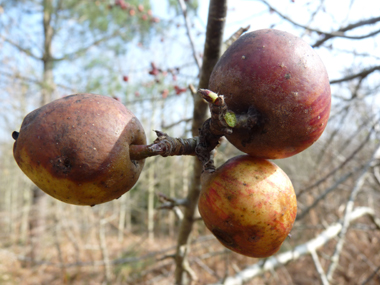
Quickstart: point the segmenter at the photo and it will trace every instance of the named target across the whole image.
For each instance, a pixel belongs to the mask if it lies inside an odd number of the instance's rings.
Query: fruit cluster
[[[303,151],[317,140],[325,129],[329,115],[331,100],[330,87],[325,67],[313,49],[299,38],[285,32],[270,29],[247,33],[232,44],[217,63],[210,78],[209,90],[199,90],[200,94],[209,102],[212,115],[201,128],[199,137],[187,139],[174,139],[161,132],[156,131],[158,137],[153,144],[147,146],[144,130],[137,118],[119,101],[109,97],[91,94],[79,94],[63,97],[29,113],[24,119],[20,131],[11,135],[16,140],[13,151],[15,159],[21,169],[37,186],[50,195],[64,202],[79,205],[94,205],[118,198],[134,186],[143,168],[145,158],[156,155],[197,155],[204,165],[199,203],[199,211],[208,229],[229,249],[250,257],[266,257],[275,253],[289,234],[297,214],[297,201],[291,181],[280,168],[268,160],[288,157]],[[211,153],[223,135],[230,143],[246,154],[232,158],[216,170],[211,159]]]
[[[210,79],[209,88],[216,93],[224,95],[224,100],[229,109],[228,113],[233,116],[232,124],[237,125],[232,132],[226,132],[225,137],[241,151],[248,154],[230,159],[213,173],[209,174],[203,183],[199,203],[199,211],[206,225],[222,244],[234,251],[252,257],[267,257],[275,253],[289,234],[295,220],[297,212],[296,196],[291,182],[286,174],[277,166],[266,159],[277,159],[292,156],[304,150],[311,145],[320,137],[326,126],[330,112],[331,96],[329,81],[324,65],[314,50],[302,40],[286,32],[270,29],[246,33],[230,46],[215,66]]]

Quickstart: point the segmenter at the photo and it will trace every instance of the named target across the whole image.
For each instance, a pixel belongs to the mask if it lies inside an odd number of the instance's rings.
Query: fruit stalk
[[[185,139],[179,138],[173,138],[165,133],[156,130],[157,138],[153,144],[147,145],[130,145],[130,156],[131,160],[139,160],[144,159],[148,157],[159,155],[163,156],[163,157],[179,155],[195,155],[195,148],[198,143],[199,139],[198,137]]]
[[[131,160],[138,160],[153,156],[160,155],[164,157],[180,155],[196,155],[203,164],[204,171],[214,172],[215,168],[212,157],[212,151],[218,146],[220,138],[233,132],[233,128],[251,128],[256,125],[258,121],[255,110],[252,110],[246,114],[237,116],[233,112],[229,110],[223,95],[219,95],[207,89],[201,89],[197,92],[208,102],[212,117],[205,121],[200,130],[198,137],[184,139],[178,138],[173,138],[166,134],[160,131],[156,131],[157,137],[153,144],[147,145],[130,145],[130,156]]]

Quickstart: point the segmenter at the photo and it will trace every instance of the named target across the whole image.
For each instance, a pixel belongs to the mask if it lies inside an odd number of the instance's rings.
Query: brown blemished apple
[[[240,150],[253,156],[269,159],[277,159],[292,156],[304,150],[313,144],[321,135],[325,128],[329,117],[331,104],[331,93],[327,71],[317,52],[303,40],[289,33],[273,29],[265,29],[248,33],[242,36],[231,45],[222,56],[214,68],[210,78],[209,89],[218,94],[223,95],[228,108],[238,116],[249,116],[253,118],[252,123],[240,128],[234,128],[232,134],[225,135],[227,139]]]
[[[246,155],[233,157],[212,173],[205,172],[202,176],[202,188],[199,201],[199,211],[207,228],[211,231],[222,244],[231,250],[250,257],[262,258],[270,256],[277,252],[289,234],[295,220],[297,212],[297,205],[296,196],[291,181],[282,169],[273,163],[267,160]]]
[[[142,125],[132,112],[127,109],[122,103],[110,97],[92,94],[75,94],[58,99],[31,112],[24,118],[19,133],[14,132],[13,136],[16,140],[13,150],[15,160],[21,169],[40,189],[57,199],[67,203],[78,205],[94,205],[110,201],[119,197],[132,188],[137,181],[144,165],[144,160],[135,161],[129,159],[129,145],[134,144],[146,144],[146,137]]]

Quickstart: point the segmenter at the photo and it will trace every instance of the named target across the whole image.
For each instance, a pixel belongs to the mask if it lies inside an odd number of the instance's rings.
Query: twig
[[[302,256],[309,254],[314,250],[315,251],[324,245],[339,234],[343,227],[341,223],[336,223],[331,225],[325,230],[312,240],[300,245],[289,251],[271,257],[265,260],[262,260],[250,266],[233,276],[228,277],[223,284],[226,285],[241,285],[253,278],[260,275],[266,271],[273,270],[290,262],[298,259]],[[349,214],[348,219],[350,223],[362,216],[367,215],[374,216],[375,212],[372,208],[366,207],[357,207]],[[220,282],[213,285],[221,284]]]
[[[190,266],[188,259],[185,259],[184,261],[183,268],[186,273],[187,273],[190,278],[190,281],[196,281],[198,280],[197,274],[195,272]],[[192,282],[190,282],[191,285]]]
[[[340,253],[342,251],[345,240],[345,236],[347,232],[350,222],[350,215],[353,210],[355,200],[358,193],[362,187],[367,177],[367,172],[371,165],[374,160],[380,146],[378,145],[372,155],[370,159],[366,164],[364,168],[361,172],[351,192],[348,202],[347,201],[344,217],[343,219],[341,232],[340,232],[338,241],[336,245],[335,250],[331,258],[331,263],[328,269],[327,273],[327,277],[329,281],[331,281],[336,268],[338,266]]]
[[[251,25],[249,25],[244,28],[241,27],[234,33],[225,41],[224,41],[223,45],[223,49],[222,53],[230,47],[233,42],[234,42],[244,33],[249,30],[250,26]]]
[[[363,285],[368,284],[369,280],[370,282],[372,278],[373,280],[373,278],[380,270],[380,266],[378,267],[376,268],[378,269],[374,270],[374,272],[361,284]]]
[[[187,199],[180,199],[170,198],[166,196],[166,195],[162,193],[158,193],[159,199],[159,201],[163,204],[157,209],[171,209],[179,220],[181,221],[183,218],[183,214],[181,210],[178,206],[188,206],[189,202]]]
[[[320,263],[319,258],[315,250],[311,250],[310,253],[314,262],[316,269],[320,277],[321,281],[323,285],[329,285],[329,281],[328,281],[321,264]]]
[[[184,122],[187,123],[191,121],[193,119],[191,118],[185,118],[187,119],[182,119],[178,121],[171,124],[167,125],[162,124],[161,127],[161,128],[166,129],[172,128],[173,127],[179,124]]]
[[[194,257],[194,261],[203,269],[212,276],[217,278],[220,279],[220,276],[213,270],[204,263],[200,258],[196,257]]]
[[[199,138],[197,137],[185,139],[179,138],[173,138],[165,133],[156,130],[157,138],[152,145],[130,145],[130,160],[139,160],[144,159],[148,157],[159,155],[164,157],[178,155],[195,155],[195,149],[198,143]]]
[[[181,199],[171,198],[162,193],[158,193],[159,201],[163,204],[157,209],[171,209],[176,206],[187,206],[188,204],[188,200],[184,198],[185,199]]]
[[[201,67],[201,61],[197,53],[192,35],[191,36],[191,31],[189,19],[187,15],[187,8],[186,4],[184,0],[178,0],[179,5],[182,11],[183,17],[184,15],[185,25],[186,29],[190,43],[192,50],[194,59],[200,71]]]
[[[297,215],[296,219],[297,221],[303,219],[310,211],[311,210],[317,206],[319,202],[323,200],[328,194],[337,188],[337,187],[359,171],[363,169],[364,169],[365,165],[360,167],[356,168],[349,172],[345,175],[339,178],[332,186],[328,188],[314,200],[312,204],[306,208],[299,214]]]
[[[373,24],[380,21],[380,17],[370,18],[372,19],[363,20],[353,24],[351,24],[334,32],[329,32],[323,31],[300,24],[280,12],[272,6],[265,0],[260,0],[265,4],[274,12],[284,19],[296,26],[303,28],[309,31],[316,32],[320,34],[324,35],[324,38],[315,43],[312,47],[317,47],[329,39],[336,37],[351,39],[358,40],[366,38],[371,37],[379,33],[380,33],[380,30],[377,30],[368,34],[360,36],[351,36],[345,35],[345,32],[361,26]]]
[[[317,186],[318,186],[325,181],[339,170],[343,168],[348,162],[352,160],[355,155],[367,144],[372,134],[375,129],[375,125],[379,123],[377,121],[371,128],[371,129],[364,140],[342,163],[330,172],[324,177],[318,180],[318,181],[311,185],[301,190],[300,191],[297,195],[299,197],[313,188]]]
[[[363,70],[355,74],[352,74],[347,76],[340,79],[331,80],[330,83],[331,84],[335,84],[344,82],[352,80],[356,78],[358,78],[363,79],[372,73],[376,71],[380,70],[380,66],[376,66],[366,69]]]

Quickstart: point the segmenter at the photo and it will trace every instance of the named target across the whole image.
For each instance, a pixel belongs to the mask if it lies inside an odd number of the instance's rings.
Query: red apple
[[[271,159],[285,158],[299,153],[314,143],[322,134],[326,126],[329,116],[331,104],[331,94],[328,76],[324,65],[317,53],[303,40],[286,32],[272,29],[266,29],[248,33],[242,36],[230,46],[217,63],[210,77],[209,89],[223,96],[229,108],[237,115],[248,115],[257,118],[257,123],[234,129],[232,134],[225,137],[240,150],[253,156]]]
[[[211,231],[222,244],[231,250],[247,256],[261,258],[270,256],[277,252],[289,234],[295,220],[297,211],[297,205],[296,196],[291,182],[287,175],[276,165],[268,160],[257,158],[247,155],[242,155],[230,159],[213,173],[204,173],[202,179],[202,188],[199,201],[199,211],[207,228]]]

